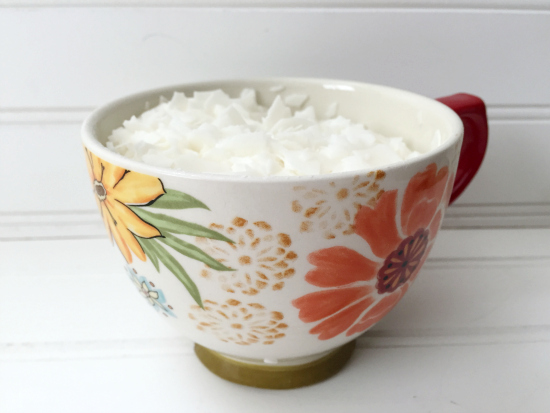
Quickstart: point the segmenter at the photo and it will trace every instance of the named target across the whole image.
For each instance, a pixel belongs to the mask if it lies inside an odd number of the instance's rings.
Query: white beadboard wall
[[[391,412],[547,413],[550,405],[550,279],[548,275],[550,253],[550,1],[542,0],[158,0],[0,0],[0,286],[0,413],[223,412]],[[351,363],[337,376],[322,384],[284,393],[245,388],[218,379],[200,365],[183,335],[162,324],[131,287],[106,237],[89,186],[80,139],[80,123],[94,107],[122,95],[154,87],[193,81],[252,76],[296,76],[337,78],[391,85],[434,97],[465,91],[481,96],[489,106],[490,142],[486,159],[475,181],[449,210],[433,252],[415,286],[391,314],[360,339]]]
[[[361,7],[336,7],[334,2],[305,2],[311,7],[293,7],[287,2],[258,2],[265,7],[231,6],[231,2],[218,2],[218,7],[197,7],[195,2],[137,2],[141,7],[125,7],[126,1],[114,1],[111,7],[87,6],[85,1],[45,2],[46,7],[37,7],[38,2],[0,2],[0,55],[4,57],[0,64],[0,182],[4,196],[0,208],[2,214],[91,211],[95,208],[85,177],[85,169],[79,141],[79,125],[86,114],[96,106],[121,95],[158,86],[210,79],[255,76],[303,76],[348,79],[391,85],[435,97],[464,91],[479,95],[487,102],[490,120],[490,144],[485,163],[475,181],[450,212],[454,225],[483,225],[486,216],[488,225],[536,225],[550,216],[550,170],[546,161],[550,152],[550,83],[547,76],[550,65],[550,11],[543,7],[549,2],[477,2],[479,8],[464,8],[461,2],[442,2],[446,7],[436,8],[437,2],[411,2],[408,8],[378,7],[380,3],[367,1],[351,3]]]

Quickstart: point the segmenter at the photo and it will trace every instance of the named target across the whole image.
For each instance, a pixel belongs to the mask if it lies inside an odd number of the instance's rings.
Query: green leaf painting
[[[154,208],[171,209],[181,209],[196,208],[209,209],[205,204],[193,197],[187,194],[174,190],[166,189],[164,194],[151,205],[150,206]]]
[[[148,244],[148,249],[152,250],[156,257],[165,265],[167,269],[175,275],[182,283],[199,306],[203,308],[202,300],[198,288],[184,269],[174,257],[165,249],[161,245],[157,243],[155,238],[151,239],[141,239],[141,242]]]
[[[234,271],[234,269],[225,266],[205,253],[199,248],[176,237],[170,234],[166,234],[164,238],[159,238],[159,240],[163,242],[181,254],[193,259],[200,261],[206,264],[211,268],[220,271]]]
[[[209,238],[229,242],[233,241],[217,232],[197,224],[192,223],[177,219],[168,215],[153,213],[135,206],[129,206],[130,209],[143,220],[154,226],[163,234],[166,232],[180,234]]]
[[[232,240],[215,231],[195,223],[187,222],[165,214],[152,212],[141,206],[133,206],[127,205],[140,219],[157,228],[161,234],[161,237],[147,238],[136,237],[145,254],[151,261],[156,270],[160,272],[160,263],[178,278],[198,305],[202,308],[203,306],[201,295],[195,283],[180,263],[169,251],[172,250],[190,259],[204,263],[214,270],[221,271],[234,271],[234,269],[227,267],[194,245],[181,239],[173,234],[201,237],[232,243]],[[178,191],[167,189],[166,193],[153,202],[149,207],[167,209],[183,209],[198,208],[210,210],[205,204],[190,195]],[[170,248],[168,250],[162,244]]]
[[[137,237],[136,238],[144,251],[146,255],[151,261],[158,273],[160,269],[158,257],[156,254],[156,250],[154,248],[150,243],[154,243],[154,239],[149,239]]]

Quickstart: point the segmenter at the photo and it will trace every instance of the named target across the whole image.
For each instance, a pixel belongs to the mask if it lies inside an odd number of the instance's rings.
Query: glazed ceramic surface
[[[109,236],[121,256],[121,265],[144,301],[196,343],[229,356],[273,363],[314,358],[349,342],[381,320],[401,299],[414,282],[434,243],[453,189],[463,134],[462,121],[452,110],[438,102],[415,94],[381,86],[329,80],[287,79],[225,81],[177,86],[131,96],[102,107],[93,113],[84,124],[83,137],[91,184]],[[157,104],[161,95],[169,99],[173,92],[218,89],[236,96],[245,86],[256,89],[261,104],[268,105],[277,94],[305,93],[319,114],[337,101],[340,114],[388,136],[402,136],[412,148],[423,150],[438,130],[444,141],[438,149],[414,159],[375,170],[316,176],[249,178],[209,174],[194,174],[150,166],[132,161],[110,151],[103,146],[109,134],[125,120]],[[283,92],[272,91],[282,84]]]

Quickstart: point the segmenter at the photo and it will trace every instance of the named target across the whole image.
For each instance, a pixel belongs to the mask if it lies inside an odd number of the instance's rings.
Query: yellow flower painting
[[[162,183],[158,178],[127,170],[104,161],[86,150],[89,174],[92,181],[95,197],[109,235],[114,240],[128,263],[132,262],[132,253],[142,261],[146,261],[146,255],[136,237],[151,238],[162,236],[157,228],[141,219],[127,205],[145,205],[150,204],[165,193]]]
[[[191,222],[180,220],[171,214],[153,212],[156,208],[168,213],[173,210],[183,211],[196,208],[209,211],[208,206],[189,194],[173,189],[167,189],[159,178],[132,171],[112,164],[98,157],[86,149],[87,166],[95,197],[109,236],[116,244],[127,262],[132,264],[133,256],[144,262],[149,260],[159,273],[162,265],[181,282],[199,306],[203,306],[200,293],[192,277],[184,268],[187,260],[199,261],[205,264],[213,271],[235,271],[212,257],[191,242],[185,241],[185,236],[192,240],[198,238],[222,241],[232,244],[232,240],[216,231]],[[177,258],[172,254],[171,250],[175,251]]]

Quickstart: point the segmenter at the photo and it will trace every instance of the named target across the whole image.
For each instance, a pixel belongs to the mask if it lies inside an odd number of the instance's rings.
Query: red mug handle
[[[448,106],[456,112],[463,122],[464,128],[464,137],[454,184],[451,195],[450,204],[463,192],[476,174],[480,167],[486,151],[488,142],[488,125],[487,121],[486,108],[483,100],[476,96],[462,93],[439,98],[438,101]]]

